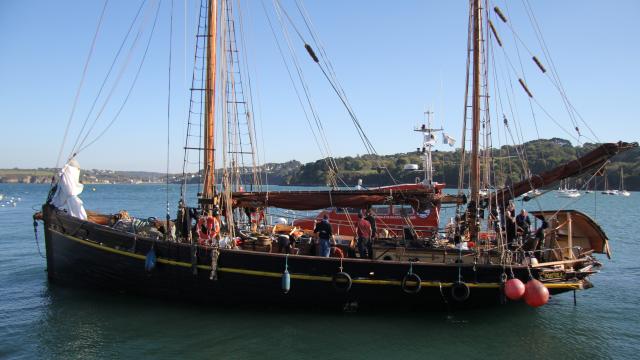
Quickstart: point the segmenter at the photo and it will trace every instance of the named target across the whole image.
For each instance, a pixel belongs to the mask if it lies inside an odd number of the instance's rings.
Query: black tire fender
[[[451,287],[451,295],[454,300],[458,302],[463,302],[467,300],[469,298],[470,294],[470,290],[469,286],[465,283],[460,281],[453,283]]]
[[[333,275],[332,280],[332,284],[335,290],[345,293],[349,291],[351,289],[352,285],[352,279],[348,273],[344,272],[338,272]]]
[[[417,274],[413,273],[409,273],[404,276],[404,277],[402,281],[402,289],[405,293],[410,294],[414,294],[418,293],[421,289],[421,280],[420,278]]]

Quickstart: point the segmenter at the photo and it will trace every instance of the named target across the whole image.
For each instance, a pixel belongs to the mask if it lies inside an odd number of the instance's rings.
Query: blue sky
[[[375,148],[382,154],[412,151],[421,141],[411,130],[421,120],[426,106],[435,111],[435,126],[443,125],[451,135],[460,140],[463,106],[466,51],[467,1],[305,1],[305,5],[353,107]],[[103,1],[65,1],[5,0],[0,2],[0,122],[3,134],[0,144],[0,168],[54,167]],[[529,0],[569,99],[601,141],[638,141],[640,110],[640,51],[637,45],[640,29],[635,21],[640,9],[640,1],[565,1]],[[170,1],[162,1],[159,20],[144,68],[124,111],[105,136],[78,156],[84,168],[161,171],[166,168],[168,42]],[[262,159],[279,162],[288,160],[313,161],[320,157],[264,18],[261,0],[242,1],[249,62]],[[170,167],[173,172],[181,171],[193,51],[195,12],[200,2],[175,0],[170,132]],[[136,1],[110,0],[80,98],[67,143],[73,143],[128,25],[142,2]],[[349,118],[320,72],[303,52],[298,55],[335,157],[366,153]],[[562,127],[572,129],[572,125],[555,89],[537,69],[520,43],[516,49],[513,34],[493,17],[518,73],[522,71],[534,96]],[[529,103],[516,83],[514,102],[518,109],[516,119],[524,140],[554,137],[571,138],[536,106],[533,112],[538,128],[536,132]],[[526,46],[542,59],[542,52],[521,1],[494,1],[491,6],[500,5]],[[121,103],[146,43],[141,40],[129,66],[96,128],[100,132]],[[294,19],[298,19],[293,1],[281,0]],[[494,144],[512,143],[503,136],[494,138]],[[500,121],[494,121],[496,137],[500,134]],[[272,0],[263,2],[272,11]],[[582,133],[594,138],[582,125]],[[303,45],[293,37],[299,51]],[[522,68],[515,51],[520,50]]]

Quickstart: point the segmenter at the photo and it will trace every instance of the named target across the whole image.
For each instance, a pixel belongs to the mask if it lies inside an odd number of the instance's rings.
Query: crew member
[[[367,247],[369,258],[372,259],[374,258],[373,248],[373,244],[377,236],[377,228],[376,224],[375,213],[372,208],[369,208],[367,212],[367,216],[364,218],[370,223],[371,227],[371,238]]]
[[[510,202],[505,212],[505,218],[507,243],[510,245],[513,243],[516,237],[516,215],[514,203]]]
[[[529,235],[530,231],[531,222],[527,212],[525,209],[522,209],[520,213],[516,218],[516,224],[525,237]]]
[[[359,254],[361,259],[367,258],[367,250],[369,245],[372,232],[372,227],[370,222],[364,219],[362,213],[358,213],[358,221],[356,225],[357,245]]]
[[[317,233],[318,235],[320,246],[320,256],[326,257],[330,257],[330,241],[333,235],[331,226],[329,222],[328,216],[325,214],[320,222],[317,223],[314,229],[314,234]]]

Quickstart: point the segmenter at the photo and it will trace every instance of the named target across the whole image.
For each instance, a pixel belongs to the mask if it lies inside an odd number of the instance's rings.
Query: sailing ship
[[[104,289],[193,302],[237,303],[316,306],[438,309],[495,305],[522,298],[532,306],[544,305],[549,295],[590,288],[589,276],[595,273],[600,264],[593,254],[609,254],[608,238],[599,226],[587,215],[578,211],[561,210],[531,212],[542,224],[541,239],[520,234],[517,240],[507,243],[499,218],[509,201],[529,191],[551,186],[561,180],[599,169],[614,155],[638,146],[630,143],[605,143],[575,160],[482,195],[480,141],[483,101],[488,101],[485,71],[488,40],[500,41],[489,18],[489,8],[480,0],[470,1],[467,86],[471,125],[471,151],[467,154],[464,149],[466,131],[462,131],[462,156],[469,156],[470,172],[465,172],[466,161],[461,161],[458,195],[444,195],[441,185],[430,180],[404,187],[384,187],[360,190],[334,188],[322,191],[261,191],[260,184],[246,188],[239,186],[239,164],[234,157],[246,152],[243,148],[225,149],[222,170],[216,167],[214,150],[226,146],[233,141],[215,142],[216,93],[233,97],[219,105],[227,108],[221,113],[239,115],[238,107],[248,103],[233,87],[238,78],[216,79],[216,65],[237,66],[239,47],[228,48],[237,29],[232,19],[232,0],[211,0],[203,6],[204,31],[197,39],[204,42],[205,56],[195,56],[207,66],[203,88],[192,87],[203,96],[202,143],[194,148],[202,154],[202,183],[196,204],[191,204],[183,191],[176,219],[141,221],[123,211],[117,214],[100,214],[85,212],[80,198],[79,167],[73,158],[62,170],[40,212],[33,217],[44,222],[48,279],[53,283],[88,288]],[[254,225],[244,229],[240,220],[269,209],[316,210],[331,208],[365,209],[377,206],[409,206],[418,214],[446,203],[456,205],[458,215],[445,226],[444,233],[427,238],[403,235],[376,239],[374,259],[317,256],[313,239],[306,233]],[[321,64],[311,44],[304,43],[304,47],[314,62]],[[461,190],[468,174],[470,188],[468,192]],[[226,127],[222,133],[234,135],[232,127]],[[496,7],[495,12],[504,22],[508,21]],[[485,213],[495,217],[491,221],[483,221]],[[216,186],[216,172],[220,173],[220,186]]]

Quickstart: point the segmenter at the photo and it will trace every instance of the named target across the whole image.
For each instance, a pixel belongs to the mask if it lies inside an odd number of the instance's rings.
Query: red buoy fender
[[[507,297],[511,300],[518,300],[522,298],[525,293],[525,286],[523,282],[516,278],[507,280],[504,286],[504,292]]]
[[[549,298],[549,292],[542,282],[533,278],[532,280],[529,280],[525,286],[524,301],[530,306],[534,307],[538,307],[544,305],[548,302]]]
[[[344,252],[338,247],[334,246],[332,247],[331,248],[330,257],[340,258],[344,258]]]

